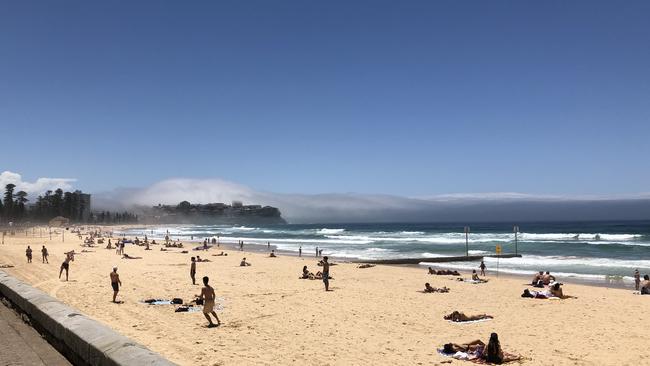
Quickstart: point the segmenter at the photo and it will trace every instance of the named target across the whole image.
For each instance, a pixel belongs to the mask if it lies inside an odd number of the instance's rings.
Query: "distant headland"
[[[141,223],[156,224],[271,224],[286,224],[286,222],[282,217],[279,209],[271,206],[251,205],[245,205],[240,201],[234,201],[230,204],[221,203],[193,204],[187,201],[183,201],[176,205],[159,205],[144,209],[139,216]]]

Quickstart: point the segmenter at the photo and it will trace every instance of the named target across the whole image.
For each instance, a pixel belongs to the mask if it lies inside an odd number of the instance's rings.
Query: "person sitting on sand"
[[[643,281],[640,282],[640,294],[645,295],[650,295],[650,275],[647,275],[647,274],[643,276]]]
[[[312,278],[314,275],[308,271],[308,267],[305,265],[302,270],[302,277],[301,275],[300,279],[309,279],[311,274]]]
[[[428,274],[431,275],[437,275],[436,269],[435,271],[432,267],[428,267]]]
[[[539,271],[539,272],[535,274],[533,279],[531,283],[532,286],[539,287],[543,287],[543,276],[544,275],[543,271]],[[541,285],[542,285],[542,286],[538,286]]]
[[[272,250],[269,256],[270,257],[276,258],[274,257],[276,257],[276,253],[275,255],[274,250]]]
[[[544,285],[548,285],[553,281],[555,281],[555,277],[551,275],[549,271],[547,271],[542,277],[542,281]]]
[[[486,348],[485,349],[483,354],[484,358],[488,363],[501,364],[504,362],[504,355],[502,350],[500,344],[497,333],[491,333],[490,339]]]
[[[475,315],[468,316],[463,313],[458,311],[455,311],[450,314],[444,316],[444,320],[449,320],[453,322],[461,322],[474,321],[486,319],[492,319],[493,317],[489,315],[485,314]]]
[[[197,256],[196,259],[197,262],[210,262],[210,260],[208,259],[203,259],[199,257],[201,256]]]
[[[108,239],[108,243],[106,247],[104,248],[107,249],[112,249],[112,246],[111,239]]]
[[[473,269],[472,274],[472,280],[475,281],[480,281],[480,279],[475,269],[474,271]]]
[[[142,257],[134,257],[129,255],[125,253],[124,253],[122,257],[122,259],[142,259]]]
[[[240,266],[251,266],[251,265],[248,261],[247,263],[245,256],[240,263]]]

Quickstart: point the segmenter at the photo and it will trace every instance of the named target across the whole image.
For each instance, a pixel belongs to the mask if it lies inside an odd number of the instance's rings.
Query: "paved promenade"
[[[67,366],[72,365],[60,354],[32,328],[23,322],[15,312],[0,302],[0,366],[16,365],[42,366],[40,365],[55,366]]]

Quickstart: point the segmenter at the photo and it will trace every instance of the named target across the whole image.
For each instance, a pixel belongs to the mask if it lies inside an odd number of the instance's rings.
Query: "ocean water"
[[[367,224],[281,225],[258,227],[236,226],[165,226],[150,228],[133,228],[121,233],[131,236],[143,236],[145,232],[151,238],[163,238],[168,229],[172,238],[187,242],[192,235],[195,241],[200,242],[205,238],[220,237],[221,242],[236,242],[240,240],[250,244],[265,244],[269,242],[278,249],[297,252],[302,245],[303,255],[314,256],[316,246],[323,250],[323,255],[354,259],[374,259],[460,256],[466,253],[465,235],[463,231],[465,224],[448,224],[401,223],[397,224]],[[630,221],[626,222],[523,223],[519,225],[517,251],[523,258],[499,259],[499,272],[516,274],[529,274],[539,270],[547,270],[560,276],[589,280],[599,280],[608,275],[624,276],[626,281],[631,281],[634,269],[638,268],[642,274],[650,273],[650,221]],[[470,224],[469,255],[495,254],[496,245],[501,245],[503,254],[515,252],[515,237],[512,224]],[[459,269],[473,269],[477,267],[477,262],[428,263],[424,260],[420,265]],[[484,258],[488,269],[496,270],[497,258]]]

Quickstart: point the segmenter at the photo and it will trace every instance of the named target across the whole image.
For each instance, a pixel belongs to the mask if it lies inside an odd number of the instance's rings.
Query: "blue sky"
[[[222,178],[265,191],[291,193],[353,192],[421,196],[461,192],[518,192],[536,194],[626,194],[650,191],[650,1],[503,2],[265,1],[200,2],[130,1],[0,2],[0,171],[11,170],[32,181],[39,177],[77,178],[75,186],[90,192],[125,186],[146,186],[170,177]]]

